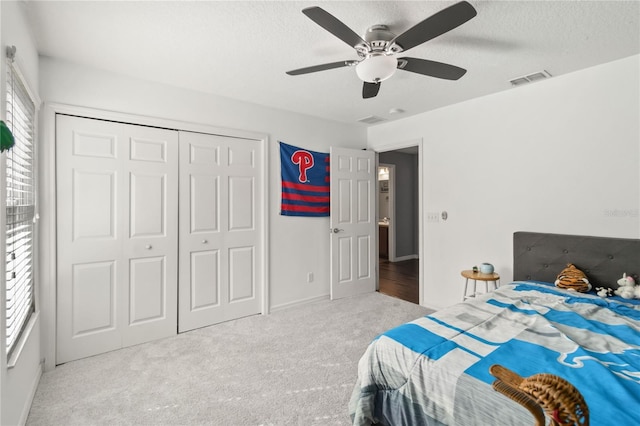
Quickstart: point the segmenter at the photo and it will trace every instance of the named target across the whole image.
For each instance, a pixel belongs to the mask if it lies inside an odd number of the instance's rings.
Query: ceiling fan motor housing
[[[374,52],[386,52],[389,54],[397,53],[402,49],[394,43],[390,42],[395,39],[396,35],[389,30],[388,26],[384,25],[375,25],[368,28],[363,38],[369,44],[370,48],[369,53]]]

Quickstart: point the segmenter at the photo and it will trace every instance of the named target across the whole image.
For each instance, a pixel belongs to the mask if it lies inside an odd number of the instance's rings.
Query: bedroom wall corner
[[[394,141],[423,137],[423,205],[425,211],[447,211],[450,217],[446,222],[430,223],[423,216],[424,262],[424,304],[438,309],[461,301],[464,280],[459,272],[484,261],[493,262],[505,283],[512,279],[512,236],[514,231],[529,231],[629,238],[640,238],[640,96],[640,56],[631,57],[480,98],[404,119],[371,127],[368,134],[368,145],[373,148]]]

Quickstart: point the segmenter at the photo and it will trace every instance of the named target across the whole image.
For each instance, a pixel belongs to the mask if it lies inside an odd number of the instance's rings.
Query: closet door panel
[[[131,199],[130,207],[131,211],[130,220],[130,238],[161,237],[166,236],[165,223],[165,215],[167,211],[166,204],[166,174],[153,174],[131,173],[130,195]]]
[[[176,333],[177,251],[177,132],[78,117],[58,115],[56,119],[57,237],[57,364]]]
[[[221,229],[224,209],[221,205],[221,193],[225,185],[224,177],[221,173],[222,169],[221,158],[225,154],[224,147],[217,143],[216,137],[210,135],[180,131],[180,153],[179,214],[181,218],[179,234],[179,313],[178,328],[181,332],[223,321],[223,304],[227,299],[227,287],[220,284],[224,278],[226,253],[222,250],[224,234]]]
[[[166,314],[165,308],[166,290],[165,257],[151,257],[153,258],[130,259],[130,307],[129,324],[133,325],[165,318]]]
[[[260,197],[257,182],[260,175],[259,158],[259,144],[254,141],[246,141],[246,143],[228,143],[228,170],[227,168],[228,184],[227,190],[224,194],[224,204],[228,205],[225,230],[227,229],[226,247],[228,251],[228,290],[230,307],[229,311],[238,317],[251,315],[259,304],[261,277],[257,273],[261,250],[259,242],[261,238],[258,224],[263,220],[259,215],[264,214],[258,209]]]
[[[127,308],[126,317],[127,327],[122,328],[123,346],[133,345],[177,334],[178,214],[178,132],[125,124],[127,138],[126,142],[128,187],[128,227],[123,252],[127,260]]]
[[[120,229],[126,218],[121,205],[123,189],[121,161],[123,161],[121,147],[124,136],[122,128],[111,123],[66,116],[58,116],[56,121],[57,247],[57,348],[56,362],[60,363],[120,348],[121,344],[121,318],[119,314],[122,282],[126,279],[122,265],[122,236]]]
[[[74,338],[89,334],[97,334],[114,330],[116,326],[115,315],[115,275],[116,267],[115,262],[108,261],[106,262],[97,262],[74,265],[72,276],[72,292],[73,296],[72,307],[72,334]]]
[[[257,277],[258,259],[262,254],[262,243],[259,232],[263,213],[259,208],[260,196],[255,182],[262,171],[262,153],[258,141],[180,131],[180,218],[189,218],[188,222],[180,222],[179,332],[181,332],[261,312],[260,288],[262,281]]]
[[[228,182],[228,187],[229,231],[233,232],[238,231],[251,231],[255,230],[255,190],[254,179],[250,176],[230,176]]]
[[[229,292],[229,302],[232,303],[254,298],[255,296],[254,292],[255,288],[254,281],[254,260],[253,247],[249,246],[247,247],[236,247],[229,249]]]
[[[97,239],[115,239],[116,218],[115,214],[116,208],[116,187],[117,175],[114,170],[94,171],[89,170],[75,169],[72,174],[72,213],[74,217],[72,241],[77,242],[84,240],[91,241]]]
[[[189,311],[194,311],[219,306],[220,302],[219,273],[220,268],[219,261],[220,257],[219,250],[211,250],[209,251],[199,251],[191,253],[190,278],[189,288],[190,287]]]
[[[219,177],[210,175],[194,173],[189,176],[189,195],[188,199],[189,203],[189,217],[188,215],[190,234],[214,233],[219,231]]]

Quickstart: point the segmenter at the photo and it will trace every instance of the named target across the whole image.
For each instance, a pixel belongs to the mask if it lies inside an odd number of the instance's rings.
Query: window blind
[[[34,134],[36,109],[28,91],[10,60],[7,69],[7,87],[6,124],[14,136],[15,144],[6,154],[6,340],[7,355],[11,355],[31,315],[35,310],[34,283],[34,266],[35,166]]]

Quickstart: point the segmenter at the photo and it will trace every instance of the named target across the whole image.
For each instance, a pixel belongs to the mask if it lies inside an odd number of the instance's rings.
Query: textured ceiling
[[[141,1],[27,1],[26,6],[40,54],[144,79],[348,123],[372,115],[391,120],[505,90],[514,90],[508,80],[543,70],[556,76],[640,53],[640,1],[470,1],[479,14],[463,25],[439,37],[408,51],[410,56],[448,63],[467,69],[467,74],[457,81],[448,81],[400,71],[383,83],[379,95],[372,99],[361,99],[362,83],[350,67],[297,76],[286,75],[285,71],[313,65],[357,58],[354,50],[307,18],[301,11],[305,7],[320,6],[361,35],[373,24],[386,24],[397,35],[454,2],[428,1],[326,1],[308,2],[286,1]],[[403,109],[405,113],[389,114],[392,108]]]

